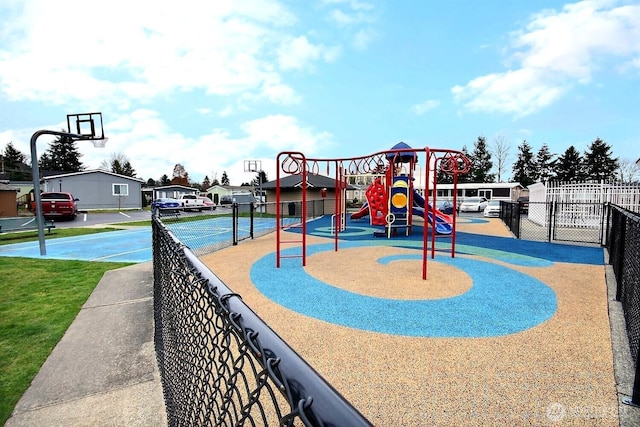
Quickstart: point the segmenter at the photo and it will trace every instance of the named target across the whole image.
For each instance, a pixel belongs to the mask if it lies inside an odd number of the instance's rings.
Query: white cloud
[[[0,4],[0,17],[12,17],[0,25],[0,97],[8,104],[33,101],[32,105],[57,106],[62,111],[102,111],[105,116],[105,132],[110,139],[104,150],[96,150],[87,142],[77,143],[85,167],[96,168],[113,153],[123,153],[129,158],[139,177],[157,179],[163,174],[171,175],[175,163],[183,164],[194,180],[228,171],[233,184],[244,182],[242,164],[247,158],[265,159],[265,171],[273,170],[277,152],[295,147],[309,155],[334,144],[332,135],[300,122],[293,116],[277,114],[278,110],[302,102],[301,95],[287,79],[289,71],[302,72],[314,71],[319,63],[337,61],[342,53],[339,38],[353,35],[333,31],[330,36],[339,40],[323,43],[317,39],[322,32],[306,27],[302,36],[296,18],[280,0],[217,0],[213,2],[186,0],[177,3],[166,0],[113,1],[93,12],[81,0],[15,0]],[[4,141],[14,141],[21,151],[29,153],[28,141],[33,129],[3,132]],[[344,4],[352,13],[366,13],[370,8],[367,3],[352,1]],[[192,119],[200,124],[211,120],[217,128],[204,130],[183,121]],[[66,123],[41,124],[45,129],[66,128]],[[41,155],[46,149],[47,137],[42,137],[37,147]],[[255,112],[265,106],[272,114]]]
[[[326,148],[327,144],[332,144],[332,136],[326,132],[317,132],[311,128],[301,126],[295,117],[282,115],[271,115],[266,117],[250,121],[246,123],[242,126],[243,131],[247,134],[247,142],[256,146],[267,147],[275,153],[296,147],[296,151],[300,151],[312,156],[317,151],[318,147]]]
[[[377,32],[371,28],[365,28],[358,31],[355,35],[353,41],[353,46],[358,50],[365,50],[378,36]]]
[[[412,107],[412,110],[415,114],[420,115],[427,113],[427,112],[437,108],[440,104],[440,102],[436,100],[428,100],[422,103],[418,104],[417,104]]]
[[[555,82],[546,83],[544,70],[526,69],[520,69],[515,71],[486,75],[473,80],[463,87],[459,86],[452,87],[452,93],[457,101],[463,101],[466,108],[474,112],[482,112],[514,114],[518,117],[525,116],[549,105],[557,100],[568,88]]]
[[[270,61],[282,39],[292,38],[287,31],[296,18],[278,2],[269,0],[200,2],[188,0],[178,3],[166,1],[110,1],[108,7],[100,8],[100,16],[89,14],[85,1],[63,0],[55,3],[45,0],[30,0],[14,4],[22,9],[14,13],[16,18],[3,29],[0,53],[0,88],[12,100],[34,100],[78,106],[99,98],[104,104],[123,106],[122,99],[149,100],[175,90],[204,89],[208,94],[225,95],[252,92],[259,96],[273,73]],[[269,97],[275,103],[280,97]]]
[[[245,122],[240,126],[241,134],[235,136],[230,130],[218,128],[196,138],[189,137],[171,129],[158,112],[147,109],[139,109],[130,114],[119,117],[105,125],[105,132],[110,138],[104,150],[94,149],[90,144],[82,142],[77,143],[78,150],[83,154],[82,161],[90,169],[97,168],[103,159],[109,158],[111,153],[123,153],[129,158],[139,177],[146,179],[151,178],[158,179],[163,174],[171,175],[174,165],[178,163],[182,164],[193,180],[201,181],[206,174],[211,178],[216,174],[219,180],[223,171],[227,171],[233,185],[238,185],[253,178],[243,173],[243,160],[262,160],[263,168],[272,180],[275,176],[275,166],[277,154],[295,147],[296,151],[301,151],[310,156],[317,152],[319,147],[326,149],[335,144],[332,135],[326,132],[317,131],[310,127],[302,124],[294,117],[283,115],[271,115]],[[46,145],[40,144],[40,154],[46,149]]]
[[[619,1],[603,0],[586,0],[564,6],[562,11],[546,10],[533,16],[525,28],[512,34],[513,40],[508,61],[514,68],[510,70],[478,77],[463,86],[455,86],[452,90],[455,99],[472,112],[496,112],[524,116],[535,112],[555,102],[575,84],[589,84],[596,72],[611,72],[619,64],[630,64],[640,53],[640,5],[619,5]]]
[[[309,66],[314,62],[320,59],[330,62],[336,59],[340,51],[340,47],[327,47],[321,44],[315,45],[310,42],[306,36],[300,36],[283,41],[278,50],[278,61],[280,68],[284,70],[295,69],[302,69]]]
[[[334,5],[339,4],[346,4],[351,8],[355,10],[371,10],[375,7],[371,3],[354,0],[322,0],[323,5],[324,4]]]
[[[375,21],[375,14],[372,12],[375,10],[375,6],[371,3],[354,0],[325,0],[321,3],[333,8],[329,12],[329,19],[337,25],[341,27],[365,23],[370,23]]]

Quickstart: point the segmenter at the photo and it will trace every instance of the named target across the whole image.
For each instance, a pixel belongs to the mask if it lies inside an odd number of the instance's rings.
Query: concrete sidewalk
[[[167,424],[163,396],[153,347],[153,290],[152,263],[149,262],[107,272],[103,277],[59,343],[55,347],[30,386],[18,403],[11,417],[6,423],[6,427],[25,426],[162,426]]]

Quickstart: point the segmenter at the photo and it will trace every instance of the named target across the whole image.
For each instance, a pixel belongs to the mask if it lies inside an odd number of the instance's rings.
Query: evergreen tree
[[[554,162],[553,157],[555,156],[551,153],[547,144],[543,142],[543,144],[537,153],[535,163],[535,180],[542,182],[546,182],[554,176]]]
[[[223,172],[221,180],[221,185],[224,186],[228,186],[230,185],[230,181],[228,176],[226,172],[227,171],[223,171]]]
[[[160,178],[159,182],[161,186],[165,186],[170,184],[171,181],[170,181],[169,177],[165,174],[163,174]]]
[[[437,173],[437,183],[442,184],[452,184],[453,182],[453,176],[454,175],[443,172],[441,168],[439,166]]]
[[[135,177],[136,173],[127,157],[121,153],[112,153],[110,159],[106,161],[106,159],[101,162],[100,169],[122,175],[127,176]]]
[[[251,184],[252,185],[256,187],[258,187],[260,183],[264,183],[268,182],[267,174],[263,171],[259,171],[256,175],[254,179]]]
[[[209,177],[207,176],[205,176],[201,185],[202,185],[203,189],[205,189],[205,190],[211,187],[211,183]]]
[[[473,163],[472,169],[470,171],[472,182],[484,183],[493,182],[495,181],[495,174],[490,173],[494,163],[491,160],[491,153],[490,153],[486,143],[486,138],[479,136],[474,145],[474,149],[470,156]]]
[[[513,181],[518,182],[525,187],[527,187],[535,182],[535,162],[533,156],[532,148],[525,139],[523,141],[518,147],[517,159],[512,168],[513,170]]]
[[[146,186],[149,187],[154,187],[158,184],[156,182],[153,178],[149,178],[146,183]]]
[[[555,162],[554,171],[554,179],[561,182],[578,182],[584,180],[584,175],[582,170],[583,160],[580,154],[574,146],[570,146]]]
[[[471,168],[469,172],[468,173],[459,175],[458,179],[458,183],[467,183],[474,182],[473,158],[472,157],[469,153],[467,148],[465,144],[460,151],[471,161]],[[452,180],[451,178],[451,182],[453,182]]]
[[[9,176],[9,180],[18,181],[31,179],[30,167],[27,163],[27,155],[26,155],[15,148],[11,141],[6,145],[2,155],[2,168]]]
[[[616,176],[616,171],[618,168],[618,158],[612,158],[611,147],[598,137],[596,140],[592,142],[584,156],[584,167],[586,178],[589,180],[602,181],[614,180]]]
[[[437,182],[441,184],[452,184],[454,180],[454,177],[452,173],[446,173],[443,169],[451,170],[453,165],[445,164],[441,161],[438,165],[437,176]],[[471,182],[470,172],[464,174],[458,175],[458,182]],[[458,159],[457,171],[464,170],[465,165],[462,161]],[[462,151],[468,159],[469,155],[466,146],[463,146]],[[445,161],[452,161],[454,158],[449,158]]]
[[[78,172],[85,169],[80,160],[81,154],[77,151],[76,143],[73,139],[67,136],[60,136],[50,144],[49,147],[41,157],[39,164],[41,169],[63,172]]]
[[[135,177],[136,173],[127,159],[122,164],[118,159],[114,159],[111,164],[111,172],[121,175]]]

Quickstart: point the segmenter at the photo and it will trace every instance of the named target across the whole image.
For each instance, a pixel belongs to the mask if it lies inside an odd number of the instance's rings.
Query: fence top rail
[[[640,222],[640,214],[638,213],[625,208],[614,204],[611,205],[611,206],[625,216],[634,221],[639,222]]]

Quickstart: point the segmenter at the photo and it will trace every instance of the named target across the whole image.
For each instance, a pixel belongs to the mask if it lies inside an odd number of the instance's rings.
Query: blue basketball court
[[[0,256],[93,261],[110,262],[123,262],[140,263],[152,260],[152,244],[151,227],[136,227],[136,228],[71,237],[57,238],[46,238],[46,256],[40,256],[39,241],[4,245],[0,245]],[[213,217],[204,220],[174,223],[166,225],[179,239],[193,250],[233,239],[232,221],[230,217]],[[275,218],[254,218],[254,232],[258,233],[275,228]],[[240,235],[248,235],[250,227],[250,218],[239,218],[238,225]]]

